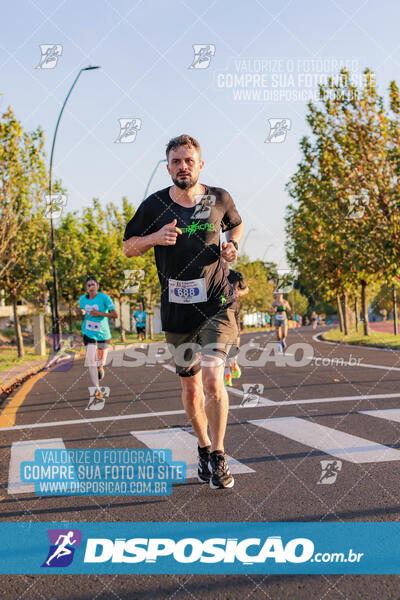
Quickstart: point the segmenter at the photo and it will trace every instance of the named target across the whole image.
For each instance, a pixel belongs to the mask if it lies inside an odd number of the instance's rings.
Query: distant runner
[[[124,238],[124,251],[127,257],[140,256],[153,247],[161,286],[161,319],[167,342],[171,348],[182,387],[182,400],[188,418],[198,439],[199,466],[198,479],[202,482],[209,482],[210,488],[230,488],[235,484],[228,467],[224,447],[229,401],[224,382],[224,364],[231,346],[237,338],[238,332],[235,317],[236,299],[231,286],[224,272],[223,261],[234,262],[238,255],[238,245],[243,233],[243,225],[230,194],[224,189],[199,183],[198,178],[204,164],[199,143],[189,135],[182,135],[169,141],[166,149],[167,169],[175,184],[153,194],[144,200],[126,227]],[[220,245],[220,232],[226,232],[226,240]]]
[[[291,311],[291,308],[289,302],[283,298],[283,294],[280,292],[275,292],[276,297],[271,307],[272,312],[274,316],[274,325],[276,330],[277,338],[278,342],[280,342],[281,349],[285,350],[287,346],[286,341],[288,330],[288,315],[287,313]]]
[[[104,377],[104,369],[110,344],[111,334],[109,324],[109,318],[117,318],[117,313],[111,298],[107,295],[99,291],[99,285],[95,276],[89,276],[86,280],[86,285],[87,293],[82,295],[79,299],[79,308],[76,309],[77,314],[84,314],[84,320],[82,324],[82,330],[83,340],[86,347],[86,357],[85,366],[88,366],[90,378],[93,386],[97,388],[95,399],[102,399],[102,393],[100,389],[99,383]],[[98,362],[96,359],[96,352],[98,356]]]
[[[310,318],[313,330],[314,329],[316,329],[318,322],[318,314],[314,311],[313,311]]]
[[[145,338],[146,320],[147,315],[143,308],[143,303],[139,303],[138,309],[135,311],[133,316],[134,318],[136,328],[136,332],[138,336],[140,342],[143,342]]]

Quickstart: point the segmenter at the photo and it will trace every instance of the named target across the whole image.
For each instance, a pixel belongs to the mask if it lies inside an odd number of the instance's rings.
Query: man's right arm
[[[140,256],[156,245],[162,245],[164,246],[175,245],[176,241],[178,235],[183,234],[180,228],[176,227],[177,219],[175,219],[170,223],[165,225],[159,230],[146,236],[132,236],[123,242],[123,250],[126,256],[129,257]]]
[[[127,257],[141,256],[142,255],[157,244],[156,235],[155,233],[144,236],[133,236],[127,240],[123,244],[123,251]]]

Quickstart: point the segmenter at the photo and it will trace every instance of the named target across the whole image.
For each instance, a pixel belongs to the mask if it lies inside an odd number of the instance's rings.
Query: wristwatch
[[[238,243],[234,240],[229,240],[228,244],[229,243],[232,243],[237,251],[238,251]]]

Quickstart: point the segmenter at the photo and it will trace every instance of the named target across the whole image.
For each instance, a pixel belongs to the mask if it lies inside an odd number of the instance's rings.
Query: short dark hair
[[[87,275],[86,282],[85,281],[86,285],[89,281],[93,281],[98,284],[98,282],[95,276],[91,275],[89,275],[88,277]]]
[[[171,139],[168,143],[166,149],[166,154],[167,160],[170,151],[176,149],[181,146],[193,147],[198,153],[201,158],[201,148],[199,142],[194,138],[186,134],[181,134],[181,135]]]

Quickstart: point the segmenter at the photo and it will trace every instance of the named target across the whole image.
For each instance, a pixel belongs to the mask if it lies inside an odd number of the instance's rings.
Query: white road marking
[[[336,397],[329,397],[309,399],[295,400],[273,402],[274,406],[298,405],[303,404],[321,403],[325,403],[347,401],[371,400],[380,399],[388,399],[400,397],[400,393],[395,393],[391,394],[384,394],[364,395]]]
[[[259,402],[257,406],[271,406],[276,404],[275,402],[269,399],[259,396]],[[227,387],[228,394],[232,393],[233,395],[237,395],[241,397],[244,395],[243,391],[232,387],[232,389],[230,386],[229,390]],[[170,365],[161,365],[165,368],[175,373],[175,369]],[[231,409],[236,407],[233,406],[229,407],[231,408]]]
[[[271,400],[258,395],[258,402],[257,407],[264,406],[275,406],[277,403]],[[231,387],[227,390],[229,394],[231,394],[239,396],[243,398],[244,394],[245,393],[241,390]],[[236,408],[235,406],[231,406],[230,409]]]
[[[9,468],[8,485],[8,494],[33,493],[35,489],[33,484],[21,481],[20,476],[20,466],[22,461],[33,461],[35,457],[34,454],[36,449],[65,449],[64,441],[60,438],[36,440],[14,442],[11,447],[11,455]]]
[[[295,417],[287,417],[283,418],[261,419],[247,422],[256,426],[284,436],[297,442],[344,460],[354,463],[365,463],[395,461],[400,460],[400,451],[363,438],[330,428],[308,420]]]
[[[359,411],[359,413],[379,418],[396,422],[400,422],[400,409],[396,408],[390,409],[383,409],[371,410]]]
[[[185,414],[185,410],[173,410],[169,411],[150,412],[122,415],[117,415],[105,417],[99,417],[87,419],[80,419],[26,424],[0,428],[0,432],[7,431],[31,429],[38,429],[50,427],[55,427],[113,421],[136,419],[141,419],[155,417],[163,417],[173,415]],[[266,406],[282,406],[325,403],[349,401],[353,401],[383,399],[391,399],[400,397],[400,392],[393,394],[384,394],[334,397],[316,398],[297,400],[280,401],[276,402],[267,399],[261,398],[262,402],[256,408]],[[229,410],[243,410],[245,407],[238,405],[232,405]],[[243,392],[236,390],[233,392],[234,387],[228,390],[237,395],[243,396]]]
[[[358,363],[358,361],[350,363],[349,361],[343,361],[339,364],[337,363],[333,364],[333,361],[338,360],[343,360],[337,357],[315,356],[307,356],[306,359],[311,360],[322,360],[327,359],[330,363],[326,365],[320,364],[316,366],[323,366],[327,367],[331,366],[340,367],[344,366],[353,367],[359,367],[377,369],[381,369],[391,371],[400,371],[400,367],[394,367],[390,366],[380,365],[365,363]],[[285,352],[285,356],[295,356],[293,353]]]
[[[133,431],[129,433],[149,448],[154,449],[172,449],[173,461],[184,461],[186,464],[186,479],[197,478],[197,464],[198,460],[197,447],[197,438],[181,428],[169,428],[165,429],[144,431]],[[227,455],[227,460],[232,474],[251,473],[256,472],[246,465]]]

